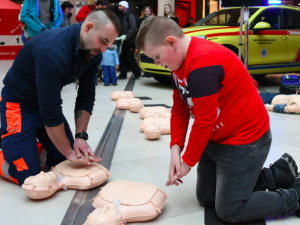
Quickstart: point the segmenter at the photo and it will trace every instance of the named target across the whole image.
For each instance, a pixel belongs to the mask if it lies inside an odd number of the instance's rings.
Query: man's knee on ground
[[[34,169],[26,170],[19,173],[16,173],[12,176],[15,176],[15,178],[18,182],[18,186],[19,184],[20,186],[24,183],[25,179],[31,176],[34,176],[40,173],[41,172],[41,168],[36,168]]]

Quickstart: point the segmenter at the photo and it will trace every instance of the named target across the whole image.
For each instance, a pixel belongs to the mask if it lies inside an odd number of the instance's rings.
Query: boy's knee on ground
[[[236,209],[231,208],[225,205],[219,206],[216,205],[215,209],[218,217],[223,221],[229,223],[234,223],[238,222],[239,216],[239,215],[240,214],[236,213]]]
[[[215,202],[213,198],[210,198],[206,195],[204,193],[202,194],[198,192],[196,194],[197,199],[201,206],[214,206],[215,204]]]
[[[213,199],[209,199],[208,196],[203,193],[204,194],[198,194],[197,192],[197,199],[201,206],[207,207],[211,207],[215,206],[215,209],[218,216],[222,221],[229,223],[234,223],[238,222],[239,218],[238,214],[236,213],[236,209],[230,208],[230,206],[226,205],[215,205],[215,201]]]

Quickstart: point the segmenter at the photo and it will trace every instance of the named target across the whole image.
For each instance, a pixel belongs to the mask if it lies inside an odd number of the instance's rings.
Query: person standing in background
[[[177,17],[175,12],[173,10],[171,5],[169,4],[165,4],[164,7],[164,17],[174,20],[179,26],[179,21],[178,17]]]
[[[28,37],[31,38],[42,31],[48,29],[52,29],[60,26],[62,22],[63,18],[63,13],[60,5],[59,0],[25,0],[22,7],[20,17],[21,21],[26,24],[26,29],[28,33]]]
[[[120,68],[119,67],[119,59],[118,54],[116,50],[116,46],[114,44],[112,47],[108,47],[106,51],[102,54],[102,59],[101,64],[100,64],[103,70],[104,80],[104,86],[108,86],[110,82],[115,86],[117,85],[116,69]]]
[[[150,6],[145,6],[141,13],[140,20],[140,24],[142,24],[142,23],[147,17],[151,16],[155,16],[153,12],[153,11]],[[152,77],[151,73],[147,72],[144,72],[143,76],[141,77]]]
[[[189,27],[193,25],[193,17],[189,17],[187,24],[184,25],[183,28]]]
[[[97,0],[96,3],[96,8],[107,8],[107,1],[103,0]]]
[[[64,27],[72,25],[71,24],[70,19],[72,16],[72,15],[71,11],[74,6],[73,4],[68,1],[64,1],[66,2],[63,2],[61,6],[64,16],[61,24],[60,27]]]
[[[127,71],[128,67],[130,67],[133,73],[135,78],[139,78],[141,76],[141,72],[136,60],[135,60],[134,56],[135,48],[135,42],[137,31],[137,21],[135,15],[129,12],[129,6],[127,1],[121,1],[119,4],[119,11],[120,13],[119,18],[118,16],[121,25],[121,29],[120,36],[124,42],[123,41],[122,48],[122,52],[120,56],[120,68],[121,72],[119,76],[119,79],[126,79],[127,77]]]
[[[77,22],[79,22],[84,21],[84,20],[89,13],[93,10],[96,9],[95,1],[93,0],[87,0],[87,5],[86,5],[82,7],[81,8],[78,12],[75,18]]]
[[[152,10],[150,6],[145,6],[141,13],[140,18],[140,23],[141,25],[144,20],[145,19],[149,16],[154,16],[153,10]]]

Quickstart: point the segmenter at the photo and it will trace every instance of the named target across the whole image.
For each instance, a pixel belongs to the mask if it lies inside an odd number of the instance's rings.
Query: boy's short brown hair
[[[164,18],[165,17],[148,16],[143,22],[138,32],[136,40],[136,46],[138,50],[143,50],[145,46],[145,42],[150,42],[153,46],[163,45],[164,41],[167,36],[172,36],[183,37],[184,35],[183,31],[181,29],[176,22],[175,23],[172,19]]]

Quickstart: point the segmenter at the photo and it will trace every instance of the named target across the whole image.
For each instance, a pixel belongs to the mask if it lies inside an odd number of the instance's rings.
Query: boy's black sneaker
[[[292,157],[288,153],[284,153],[281,158],[276,161],[275,163],[270,165],[270,168],[272,172],[277,189],[278,188],[291,188],[294,183],[295,179],[295,178],[298,174],[298,169],[296,163]]]
[[[298,195],[298,202],[300,207],[300,174],[296,174],[298,175],[295,177],[295,180],[292,186],[292,189],[295,189]],[[296,216],[300,217],[300,210],[298,207],[298,209],[295,214],[296,214]]]

